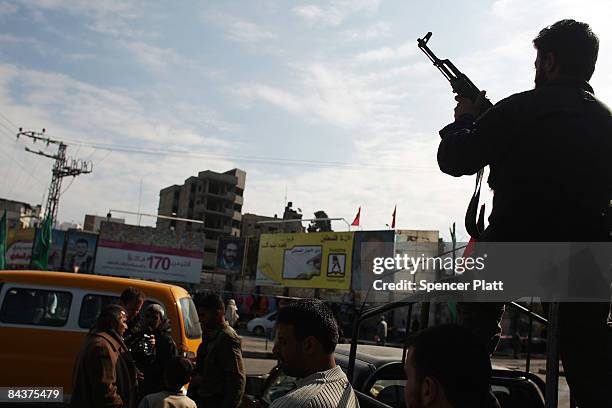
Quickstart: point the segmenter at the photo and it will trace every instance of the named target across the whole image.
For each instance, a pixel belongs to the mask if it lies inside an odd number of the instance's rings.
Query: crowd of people
[[[197,296],[195,300],[203,335],[195,361],[181,356],[170,332],[170,324],[161,305],[152,302],[143,309],[145,297],[141,291],[130,287],[123,292],[119,303],[107,305],[102,309],[76,358],[73,377],[74,387],[71,402],[72,407],[176,408],[214,407],[235,408],[241,406],[246,384],[246,378],[240,339],[226,318],[227,310],[221,297],[213,293]],[[273,350],[284,373],[298,379],[293,390],[273,401],[270,408],[299,407],[359,407],[356,394],[342,369],[335,363],[334,352],[339,340],[338,324],[330,308],[319,299],[303,299],[287,303],[278,311],[276,336]],[[418,338],[406,364],[407,373],[417,370],[416,383],[408,382],[410,389],[418,394],[417,403],[423,399],[458,398],[455,394],[445,395],[443,386],[448,386],[448,370],[441,368],[421,369],[422,355],[443,366],[446,358],[440,359],[433,356],[431,333],[437,338],[436,331],[425,330]],[[461,340],[462,331],[441,331],[442,342],[454,339]],[[484,371],[477,371],[486,386],[480,385],[487,393],[490,367],[483,363]],[[435,375],[441,372],[447,376],[434,381]],[[470,359],[475,355],[469,352],[461,358]],[[488,363],[488,357],[483,347],[484,360]],[[432,391],[432,384],[442,387]]]
[[[168,407],[183,408],[195,408],[196,404],[186,396],[183,386],[189,382],[193,374],[194,368],[190,360],[180,355],[171,334],[169,321],[162,306],[155,303],[149,305],[140,313],[146,296],[138,289],[131,287],[125,289],[121,295],[119,303],[107,305],[102,309],[89,333],[75,361],[73,380],[74,387],[71,399],[71,407],[101,407],[156,408]]]

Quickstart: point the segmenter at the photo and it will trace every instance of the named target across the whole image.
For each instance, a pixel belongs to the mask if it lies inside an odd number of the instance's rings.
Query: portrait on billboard
[[[391,230],[381,230],[379,231],[359,231],[355,233],[355,240],[352,258],[352,288],[357,291],[367,291],[372,284],[376,276],[373,273],[373,263],[375,258],[380,257],[385,258],[394,256],[394,239],[395,233]]]
[[[75,230],[69,230],[64,264],[62,269],[65,271],[77,273],[93,273],[94,261],[94,256],[96,248],[97,236],[98,235]]]
[[[239,238],[220,238],[218,247],[216,268],[218,272],[233,274],[238,274],[242,272],[245,248],[245,239]]]
[[[297,246],[297,247],[284,251],[283,270],[282,279],[289,279],[308,280],[315,276],[319,276],[321,273],[322,246]]]

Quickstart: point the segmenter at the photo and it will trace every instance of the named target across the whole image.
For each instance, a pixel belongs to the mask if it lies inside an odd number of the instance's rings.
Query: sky
[[[45,127],[47,136],[68,143],[68,156],[92,161],[93,173],[63,180],[58,220],[82,223],[85,214],[105,215],[110,208],[156,214],[160,190],[208,169],[221,172],[237,167],[247,172],[243,212],[270,216],[282,214],[286,199],[310,218],[318,209],[351,222],[360,206],[362,229],[386,229],[397,205],[397,229],[439,230],[447,240],[449,227],[456,221],[459,241],[467,238],[462,219],[474,185],[473,177],[452,178],[438,170],[436,155],[440,129],[452,120],[454,101],[450,86],[416,45],[416,39],[432,31],[429,47],[441,58],[448,58],[495,102],[511,94],[533,88],[535,51],[530,43],[539,30],[565,17],[588,22],[600,39],[600,56],[591,83],[600,99],[609,104],[612,98],[612,2],[602,1],[528,0],[406,2],[401,0],[249,1],[40,0],[0,1],[0,197],[36,204],[43,203],[51,180],[52,160],[25,152],[24,147],[53,154],[55,149],[14,137],[19,127],[37,132]],[[334,223],[335,230],[346,230],[346,223]],[[142,218],[143,225],[154,225],[153,218]],[[491,194],[486,191],[483,199],[490,204]],[[135,216],[122,216],[134,224]]]

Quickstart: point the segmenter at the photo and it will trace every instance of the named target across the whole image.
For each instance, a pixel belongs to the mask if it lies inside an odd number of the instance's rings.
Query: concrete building
[[[34,206],[27,203],[6,199],[0,198],[0,218],[6,209],[7,213],[7,224],[9,229],[16,228],[32,228],[37,226],[43,216],[42,208],[40,204]]]
[[[179,231],[189,231],[204,232],[205,236],[204,261],[204,270],[213,270],[215,265],[218,239],[223,236],[241,236],[241,229],[243,197],[245,186],[246,172],[239,169],[233,169],[223,173],[208,170],[199,172],[197,177],[188,177],[183,185],[175,185],[167,187],[161,190],[158,210],[159,215],[171,216],[205,221],[203,225],[181,221],[161,219],[157,219],[157,228],[172,228]]]
[[[99,233],[100,227],[101,222],[112,222],[116,223],[125,224],[125,219],[121,218],[112,218],[114,217],[109,218],[105,216],[91,215],[87,214],[84,219],[83,230],[96,233]]]

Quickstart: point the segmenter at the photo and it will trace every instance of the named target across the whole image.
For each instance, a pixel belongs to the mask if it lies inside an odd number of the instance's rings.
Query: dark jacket
[[[144,377],[140,387],[141,396],[159,392],[165,390],[164,379],[164,374],[166,365],[173,357],[177,355],[177,348],[175,343],[171,336],[171,329],[169,319],[164,319],[161,324],[157,329],[152,330],[143,327],[141,331],[134,334],[133,337],[138,338],[144,334],[155,335],[155,343],[154,354],[149,358],[144,361],[136,361]]]
[[[593,95],[593,90],[587,82],[570,79],[555,80],[537,89],[513,95],[501,101],[475,121],[473,117],[466,114],[440,131],[441,140],[438,152],[438,164],[443,172],[457,177],[474,174],[482,167],[490,165],[489,186],[494,190],[493,207],[483,241],[606,241],[608,236],[603,215],[607,210],[612,194],[612,123],[610,110]]]
[[[137,404],[137,390],[136,369],[124,343],[117,333],[111,333],[98,331],[90,333],[87,337],[84,345],[76,359],[73,377],[73,392],[71,400],[71,407],[111,408],[135,408]]]
[[[225,321],[221,326],[210,331],[206,331],[197,352],[196,371],[200,385],[189,387],[188,394],[198,405],[203,407],[212,406],[219,408],[235,408],[240,404],[246,385],[246,376],[243,363],[241,348],[241,340],[236,333]]]

